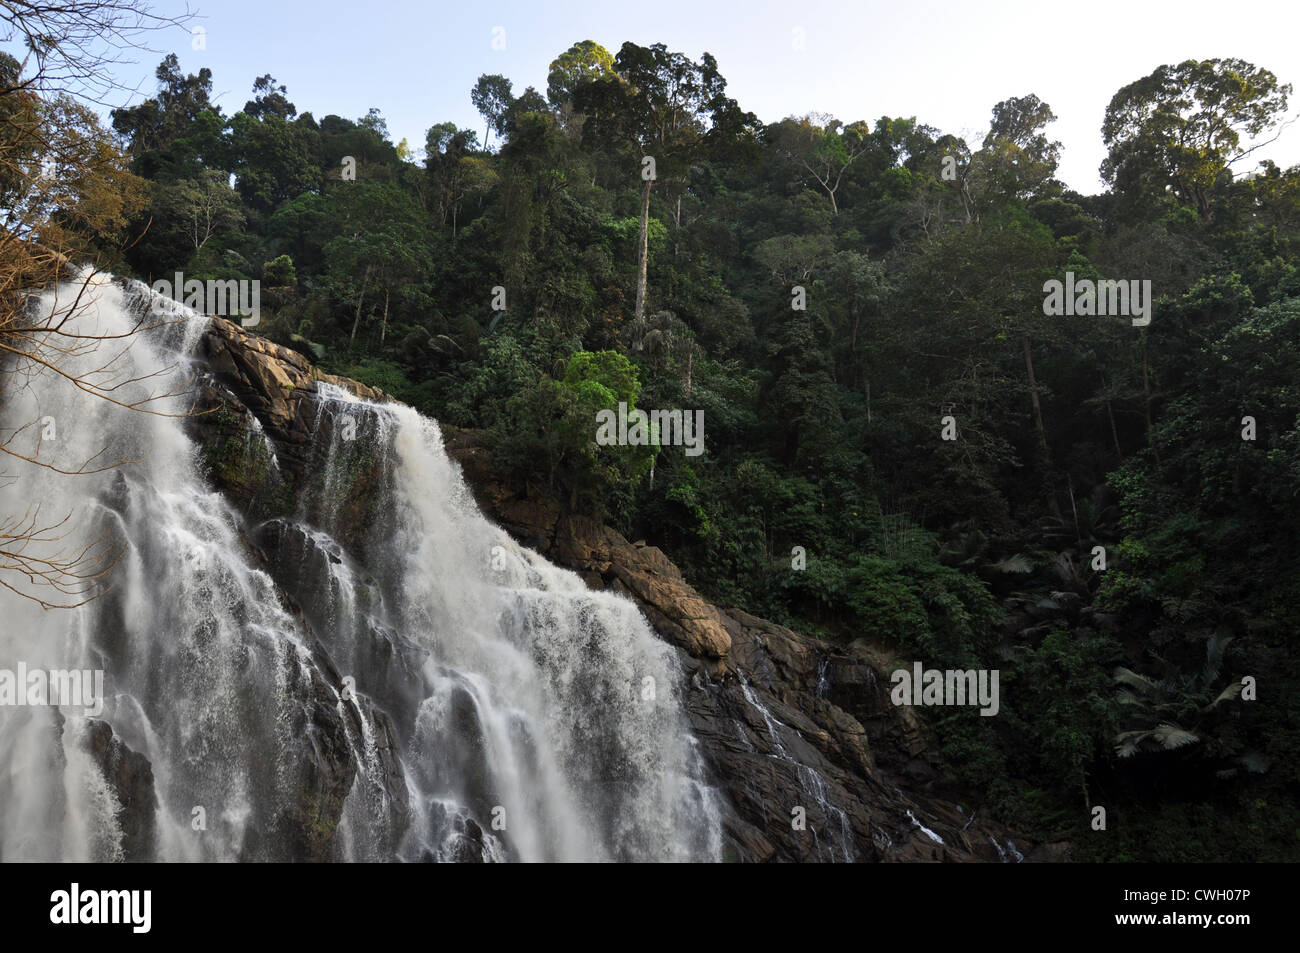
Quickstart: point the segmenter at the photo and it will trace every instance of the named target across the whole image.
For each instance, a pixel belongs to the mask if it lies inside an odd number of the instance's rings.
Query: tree
[[[615,351],[572,353],[559,381],[544,375],[531,387],[507,400],[507,415],[493,430],[494,451],[506,465],[527,477],[543,475],[550,489],[568,488],[570,508],[576,508],[583,499],[599,512],[610,493],[635,486],[650,471],[657,448],[653,446],[602,446],[597,443],[597,412],[616,409],[621,401],[630,415],[635,409],[641,386],[629,359]]]
[[[583,84],[595,81],[612,73],[614,69],[614,57],[607,49],[591,40],[585,40],[574,44],[550,64],[548,75],[547,98],[550,104],[558,109],[572,102],[576,89]]]
[[[574,98],[578,87],[612,74],[614,70],[614,56],[603,46],[590,40],[585,40],[575,44],[550,63],[546,98],[555,111],[566,133],[576,139],[581,137],[584,117],[575,107]]]
[[[1227,168],[1265,143],[1241,149],[1241,135],[1256,137],[1275,126],[1286,109],[1292,86],[1278,83],[1275,74],[1239,59],[1213,59],[1160,66],[1153,73],[1120,89],[1109,103],[1101,132],[1109,153],[1099,169],[1103,179],[1134,209],[1146,208],[1169,192],[1202,215],[1210,215],[1212,195]]]
[[[375,107],[371,107],[368,111],[366,116],[362,117],[357,121],[359,126],[372,132],[381,140],[387,142],[389,138],[389,132],[386,121],[382,116],[381,111]]]
[[[388,182],[395,178],[400,160],[399,150],[386,139],[387,131],[382,119],[374,123],[355,122],[336,115],[327,115],[320,122],[318,133],[320,145],[320,163],[328,178],[340,177],[343,158],[348,157],[355,161],[355,172],[358,179],[371,182]]]
[[[1190,745],[1201,745],[1202,756],[1215,757],[1238,753],[1219,741],[1215,727],[1225,718],[1221,705],[1241,695],[1241,681],[1229,679],[1224,686],[1217,685],[1224,667],[1226,651],[1233,637],[1216,634],[1207,639],[1205,665],[1198,671],[1186,675],[1162,659],[1158,659],[1164,671],[1164,678],[1155,680],[1121,666],[1113,674],[1120,705],[1129,727],[1115,735],[1116,752],[1120,758],[1130,758],[1137,754],[1175,750]],[[1249,770],[1263,773],[1268,761],[1257,752],[1247,752],[1236,759]]]
[[[208,241],[216,235],[235,230],[244,224],[244,217],[236,195],[221,172],[206,171],[200,179],[183,181],[169,188],[186,229],[186,234],[196,254],[200,252]]]
[[[470,94],[471,102],[484,118],[486,122],[484,148],[488,145],[492,131],[496,131],[499,137],[505,134],[505,116],[514,100],[511,81],[501,74],[482,74],[478,79]]]
[[[263,279],[270,288],[286,288],[291,289],[297,287],[297,276],[295,267],[290,256],[282,255],[263,264]]]
[[[1060,155],[1060,143],[1048,140],[1042,129],[1056,118],[1050,107],[1035,95],[1013,97],[994,105],[990,129],[983,142],[983,149],[973,158],[980,191],[1002,202],[1013,200],[1027,201],[1033,198],[1047,198],[1060,194],[1062,186],[1054,178]]]
[[[506,135],[514,135],[516,126],[529,114],[539,114],[550,115],[546,100],[536,89],[530,86],[508,105],[502,117],[502,125]]]
[[[841,362],[847,366],[847,384],[855,390],[861,388],[866,401],[867,422],[871,422],[871,395],[869,366],[862,353],[866,338],[863,325],[866,319],[879,313],[888,294],[883,263],[870,260],[866,255],[852,251],[843,251],[835,254],[828,264],[826,280],[822,283],[836,337],[842,342],[847,331],[847,341],[841,344],[844,354]]]
[[[645,48],[627,41],[614,61],[615,72],[581,84],[575,94],[575,107],[587,116],[584,137],[631,146],[640,160],[643,181],[635,318],[643,318],[646,300],[650,194],[656,180],[681,181],[694,158],[702,155],[707,146],[728,134],[736,134],[738,124],[739,111],[734,101],[725,96],[726,81],[718,72],[716,60],[706,52],[696,64],[683,54],[669,51],[662,43]],[[710,124],[715,117],[728,120],[722,124]],[[649,174],[648,158],[653,160],[654,175]]]
[[[471,154],[478,149],[476,135],[473,131],[458,129],[454,123],[441,123],[430,128],[426,138],[425,173],[430,182],[442,224],[451,223],[453,238],[456,232],[459,209],[466,196],[473,191],[488,188],[492,177],[491,170]]]
[[[69,94],[102,103],[119,86],[113,75],[113,67],[126,61],[125,51],[144,49],[144,39],[151,33],[173,27],[182,27],[192,19],[191,13],[173,17],[156,14],[148,4],[133,0],[65,0],[61,2],[7,2],[0,5],[0,42],[19,45],[26,55],[15,75],[25,75],[0,88],[0,95],[7,95],[20,89],[46,95]]]
[[[295,105],[287,100],[287,88],[283,85],[277,85],[274,77],[269,74],[265,74],[256,80],[253,87],[254,98],[246,103],[243,112],[260,120],[269,116],[277,116],[285,120],[291,120],[298,114]]]
[[[920,355],[941,361],[933,369],[933,376],[942,381],[942,400],[962,399],[968,420],[1008,411],[1005,398],[1016,364],[1023,365],[1024,380],[1016,389],[1028,399],[1039,451],[1047,451],[1048,441],[1034,352],[1063,342],[1065,334],[1062,324],[1043,318],[1041,289],[1045,278],[1054,273],[1056,250],[1049,231],[1022,212],[995,223],[948,231],[914,259],[905,294],[915,317],[891,330],[901,347],[911,352],[910,364]],[[923,364],[914,371],[929,379],[931,366]],[[979,431],[968,425],[967,432],[973,440]]]
[[[806,235],[781,235],[766,240],[755,247],[754,258],[769,270],[773,278],[785,286],[788,292],[789,287],[809,280],[816,271],[830,260],[834,253],[834,242],[830,236],[822,234]]]
[[[113,110],[110,115],[114,131],[127,140],[133,161],[133,172],[149,178],[194,178],[206,166],[226,167],[220,137],[225,125],[218,107],[211,102],[212,76],[210,69],[203,68],[196,74],[182,74],[176,54],[169,54],[154,72],[159,85],[155,96],[133,107]]]
[[[692,391],[692,372],[695,359],[703,353],[689,327],[671,311],[661,311],[646,317],[639,322],[630,322],[626,330],[629,350],[636,354],[641,354],[653,370],[665,370],[684,360],[685,367],[681,383],[683,393],[689,398]]]
[[[807,450],[822,450],[824,437],[840,417],[832,373],[832,364],[823,339],[824,323],[817,314],[806,311],[794,311],[776,327],[767,347],[772,371],[771,383],[762,397],[770,419],[778,422],[776,431],[783,437],[781,448],[783,459],[790,464],[799,460]]]
[[[839,208],[836,196],[846,172],[853,162],[866,152],[869,146],[868,125],[860,120],[847,126],[835,119],[810,115],[797,120],[789,119],[777,125],[771,136],[777,147],[787,159],[812,175],[830,199],[833,215],[839,215]]]
[[[358,182],[338,191],[347,194],[335,224],[344,232],[324,245],[328,282],[340,299],[357,298],[348,346],[355,348],[357,335],[366,311],[367,294],[373,291],[375,301],[382,299],[378,343],[381,348],[386,341],[391,307],[394,299],[400,304],[418,296],[416,287],[434,271],[428,230],[413,199],[397,185],[376,185]]]
[[[245,202],[258,211],[270,211],[280,204],[319,186],[322,172],[317,159],[320,146],[319,133],[305,116],[291,122],[272,112],[259,119],[241,111],[232,118],[230,140],[237,190]]]

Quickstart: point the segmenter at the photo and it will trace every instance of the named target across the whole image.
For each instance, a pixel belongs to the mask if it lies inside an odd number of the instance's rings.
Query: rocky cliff
[[[889,701],[889,661],[878,648],[859,642],[846,647],[830,645],[731,608],[716,607],[700,596],[663,552],[564,509],[554,501],[521,498],[495,476],[489,454],[474,433],[447,431],[447,450],[460,464],[484,511],[523,544],[578,573],[591,588],[615,590],[636,602],[657,633],[676,649],[683,666],[687,709],[713,780],[730,801],[725,825],[729,858],[745,861],[989,861],[1057,859],[1060,850],[1027,842],[944,790],[941,765],[911,709],[896,707]],[[249,542],[278,579],[308,570],[309,560],[280,520],[315,469],[320,426],[317,398],[322,382],[382,402],[386,395],[357,383],[323,374],[301,355],[215,317],[199,348],[203,371],[191,424],[206,453],[211,478],[248,517]],[[285,819],[310,831],[326,831],[349,771],[322,744],[308,772],[314,780],[301,817]],[[367,508],[365,462],[360,460],[355,491],[344,504],[357,524],[375,517]],[[304,834],[301,857],[329,857],[328,848]],[[402,824],[399,784],[393,782],[394,828]],[[345,728],[326,725],[313,728],[325,741]],[[389,641],[382,651],[400,654],[401,646]]]

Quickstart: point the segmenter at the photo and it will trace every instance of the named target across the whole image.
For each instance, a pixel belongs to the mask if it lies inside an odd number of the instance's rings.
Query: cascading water
[[[826,818],[835,818],[837,823],[836,840],[830,840],[824,846],[816,829],[812,829],[818,855],[825,849],[828,860],[854,861],[854,852],[849,821],[843,810],[833,804],[828,798],[826,781],[815,769],[791,757],[782,741],[782,730],[791,730],[776,718],[770,710],[763,704],[741,671],[737,673],[743,697],[750,706],[760,713],[774,747],[772,757],[793,765],[798,775],[803,791],[810,795]]]
[[[520,547],[479,513],[433,422],[404,407],[368,403],[323,384],[314,403],[321,461],[310,487],[285,514],[253,526],[205,478],[205,459],[182,417],[143,413],[82,392],[51,371],[27,368],[27,385],[4,387],[0,435],[15,452],[67,469],[92,459],[130,461],[98,473],[64,476],[11,456],[0,463],[0,517],[38,506],[45,523],[68,517],[68,538],[28,544],[28,557],[46,556],[103,533],[117,555],[108,593],[78,608],[47,610],[9,590],[0,591],[0,669],[104,670],[103,720],[120,744],[149,760],[135,789],[157,798],[146,830],[125,830],[121,777],[110,777],[85,736],[96,724],[75,706],[0,705],[0,860],[95,860],[132,859],[183,860],[285,859],[524,860],[720,859],[722,848],[721,802],[707,782],[683,708],[678,661],[629,600],[588,590],[577,576]],[[68,325],[86,336],[126,335],[150,306],[175,319],[165,326],[68,356],[64,369],[89,373],[117,353],[114,399],[128,404],[198,372],[189,359],[207,319],[98,277]],[[182,394],[146,405],[162,414],[186,414],[192,401]],[[39,301],[46,314],[67,306],[52,291]],[[54,420],[56,440],[26,424]],[[249,427],[249,440],[266,441],[260,427]]]

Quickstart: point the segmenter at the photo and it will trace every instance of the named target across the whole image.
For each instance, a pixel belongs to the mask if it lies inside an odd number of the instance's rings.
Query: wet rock
[[[134,751],[116,738],[109,724],[99,719],[88,719],[83,738],[85,748],[103,772],[121,807],[118,820],[122,833],[123,857],[128,861],[151,861],[156,833],[157,800],[151,763],[144,755]]]
[[[317,862],[333,859],[333,840],[346,800],[358,775],[356,745],[345,719],[346,707],[339,704],[341,677],[318,647],[311,666],[294,665],[287,670],[284,690],[288,698],[286,736],[294,740],[291,748],[274,767],[281,788],[291,793],[277,808],[266,837],[253,836],[245,845],[243,860]]]

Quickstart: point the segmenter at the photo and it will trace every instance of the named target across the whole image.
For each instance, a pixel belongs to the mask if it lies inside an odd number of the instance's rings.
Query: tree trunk
[[[653,179],[647,179],[645,185],[640,223],[639,259],[638,266],[638,277],[634,318],[639,323],[644,314],[647,280],[648,240],[648,224],[650,196]]]
[[[1144,412],[1148,443],[1152,450],[1157,467],[1161,466],[1160,456],[1153,439],[1151,408],[1151,394],[1149,381],[1148,338],[1147,334],[1144,330],[1143,335],[1142,364],[1144,399]]]
[[[386,286],[385,291],[385,301],[383,314],[381,322],[381,328],[380,345],[383,346],[386,334],[386,327],[387,317],[389,310],[389,301],[390,291]]]
[[[1118,459],[1123,460],[1123,453],[1118,436],[1111,400],[1106,400],[1106,408],[1111,431],[1117,454]]]
[[[1081,543],[1083,542],[1081,533],[1075,496],[1073,491],[1072,478],[1067,474],[1067,483],[1069,495],[1076,531],[1076,540]]]
[[[1039,397],[1037,393],[1036,378],[1033,365],[1030,344],[1027,334],[1022,333],[1022,340],[1028,380],[1037,430],[1041,447],[1045,452],[1048,446],[1047,444]]]
[[[354,345],[362,310],[365,289],[372,266],[368,265],[365,273],[363,277],[363,282],[360,291],[357,309],[351,333],[349,348],[351,350]]]

